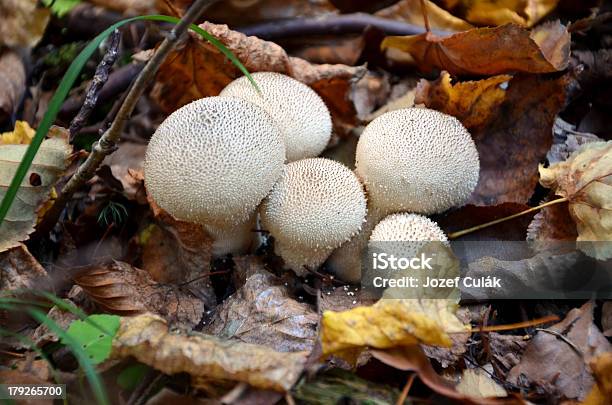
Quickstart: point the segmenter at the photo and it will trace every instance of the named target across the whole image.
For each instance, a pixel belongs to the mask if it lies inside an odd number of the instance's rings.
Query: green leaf
[[[149,15],[129,18],[118,22],[112,25],[93,39],[80,53],[69,67],[49,103],[46,112],[37,129],[36,133],[21,162],[0,205],[0,224],[4,221],[14,201],[20,186],[25,178],[34,159],[41,145],[70,90],[78,77],[83,67],[104,40],[116,29],[131,22],[139,20],[162,21],[176,24],[181,20],[177,18],[163,15]],[[234,56],[232,52],[213,36],[193,23],[189,28],[210,42],[216,47],[247,76],[251,83],[259,90],[253,79],[241,62]]]
[[[66,14],[82,1],[80,0],[43,0],[42,2],[45,6],[50,8],[53,13],[60,17],[64,16]]]
[[[91,315],[83,321],[79,320],[73,321],[67,331],[67,335],[69,336],[81,346],[92,362],[94,364],[99,364],[108,358],[110,354],[112,345],[112,341],[118,330],[120,325],[120,317],[115,315],[106,315],[100,314],[98,315]],[[96,325],[100,325],[99,329]],[[62,340],[62,343],[67,343]]]

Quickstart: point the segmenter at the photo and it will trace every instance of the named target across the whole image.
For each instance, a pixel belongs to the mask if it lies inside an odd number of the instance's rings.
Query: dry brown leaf
[[[471,333],[455,333],[449,334],[452,344],[450,347],[444,347],[425,345],[421,345],[421,348],[428,358],[436,360],[442,368],[447,368],[454,365],[462,359],[468,348],[468,342],[471,336]],[[466,308],[459,308],[456,313],[457,318],[463,323],[467,325],[470,323],[469,310]]]
[[[560,203],[545,208],[539,211],[534,217],[527,230],[527,240],[531,242],[536,242],[537,247],[541,241],[544,246],[547,241],[575,241],[577,237],[577,233],[576,226],[570,215],[568,203]]]
[[[579,248],[590,256],[604,260],[612,257],[612,247],[609,242],[612,238],[612,141],[589,143],[579,149],[566,161],[552,165],[548,168],[540,167],[540,183],[544,186],[552,189],[556,194],[569,199],[569,211],[577,226],[578,242],[600,241],[592,244],[584,243],[577,244]]]
[[[105,265],[96,265],[80,270],[78,276],[74,277],[75,283],[80,286],[90,299],[106,312],[122,315],[132,315],[147,312],[159,314],[172,323],[193,327],[199,323],[205,310],[205,303],[187,291],[184,287],[160,284],[154,281],[146,271],[133,267],[126,263],[117,262]]]
[[[16,52],[6,49],[0,53],[0,123],[3,123],[16,112],[20,102],[26,89],[26,74],[22,59]]]
[[[485,405],[516,404],[516,405],[525,403],[520,400],[497,398],[482,398],[466,395],[459,392],[445,379],[438,375],[427,358],[417,345],[400,347],[384,350],[372,350],[373,357],[390,366],[400,370],[411,371],[415,371],[423,383],[435,392],[446,397],[454,399],[463,404]]]
[[[89,2],[104,8],[121,12],[122,13],[132,15],[136,15],[155,14],[156,10],[156,0],[89,0]]]
[[[145,314],[122,319],[120,328],[113,342],[112,358],[134,357],[139,361],[167,374],[188,373],[197,388],[199,379],[205,379],[220,382],[227,381],[244,382],[257,388],[281,391],[288,391],[295,383],[302,373],[307,354],[303,352],[284,353],[260,346],[252,344],[220,340],[211,336],[195,333],[188,335],[170,333],[167,323],[159,317],[151,314]]]
[[[36,45],[42,37],[50,18],[50,12],[48,8],[40,7],[38,0],[3,0],[0,4],[0,14],[2,17],[2,24],[0,24],[0,46],[17,47],[32,47]]]
[[[409,36],[391,36],[386,38],[381,45],[383,49],[394,48],[409,53],[414,58],[419,69],[429,72],[435,69],[445,70],[454,75],[493,75],[516,72],[537,73],[548,73],[564,70],[569,62],[570,36],[565,27],[558,22],[546,24],[531,32],[515,24],[508,24],[498,27],[473,29],[444,37],[439,37],[432,33]]]
[[[401,21],[420,26],[424,26],[423,9],[422,10],[421,0],[402,0],[397,3],[376,12],[375,15],[379,17]],[[429,0],[425,0],[424,3],[430,28],[435,29],[449,31],[461,31],[471,29],[472,25],[441,8],[433,2]]]
[[[513,77],[509,75],[498,75],[483,80],[451,83],[451,75],[447,72],[443,72],[438,80],[431,82],[421,78],[417,86],[414,102],[423,104],[429,108],[444,112],[459,119],[467,129],[483,126],[488,122],[492,114],[505,99],[507,94],[505,88]]]
[[[310,86],[322,97],[332,114],[335,131],[340,134],[347,132],[356,123],[355,108],[348,98],[353,83],[365,73],[365,68],[342,65],[316,65],[299,58],[289,56],[279,45],[253,37],[248,37],[241,33],[231,30],[225,25],[217,25],[206,22],[200,26],[216,37],[231,50],[250,72],[269,71],[284,73]],[[210,44],[195,36],[191,36],[180,50],[170,55],[159,71],[153,91],[153,96],[165,112],[171,112],[189,102],[199,98],[217,95],[230,82],[241,75],[240,71],[219,51]]]
[[[258,272],[248,277],[245,284],[233,295],[227,299],[223,304],[215,309],[215,314],[212,321],[205,327],[204,332],[220,337],[268,347],[282,352],[311,351],[317,335],[318,316],[308,304],[298,302],[289,296],[287,287],[280,285],[280,279],[260,268]]]
[[[607,405],[612,397],[612,353],[608,352],[601,355],[591,360],[590,365],[594,375],[596,382],[591,391],[581,404],[582,405]]]
[[[469,330],[469,326],[464,325],[455,315],[456,304],[451,300],[439,299],[383,299],[369,307],[358,307],[342,312],[324,311],[321,322],[321,339],[323,356],[334,354],[342,355],[349,352],[351,358],[357,351],[366,347],[384,349],[402,346],[408,346],[420,343],[450,347],[452,343],[448,332],[464,332]]]
[[[156,281],[162,283],[187,283],[186,288],[196,296],[203,300],[207,307],[213,307],[216,303],[216,298],[207,276],[210,271],[210,264],[212,257],[212,240],[201,225],[177,220],[157,206],[153,200],[149,198],[149,203],[157,223],[149,225],[140,235],[140,242],[143,246],[143,267],[152,277]]]
[[[507,335],[493,332],[489,334],[489,346],[491,354],[491,362],[494,366],[496,371],[500,373],[504,378],[510,370],[519,363],[523,352],[529,342],[525,336]]]
[[[581,307],[571,310],[564,320],[547,329],[562,335],[566,338],[561,340],[554,334],[539,331],[533,338],[526,349],[520,363],[511,370],[508,376],[508,381],[519,386],[529,388],[536,387],[556,398],[583,400],[595,382],[588,368],[588,362],[601,354],[612,351],[612,346],[593,322],[593,302],[588,302]]]
[[[46,271],[30,253],[25,245],[19,243],[18,245],[6,251],[0,253],[0,291],[7,291],[33,288],[47,282],[48,276]]]
[[[128,199],[137,201],[142,204],[146,203],[143,184],[139,180],[138,176],[142,171],[144,160],[144,156],[146,149],[146,145],[128,142],[123,142],[116,152],[106,157],[102,163],[109,166],[113,176],[120,182],[123,188],[123,193]]]
[[[486,1],[460,0],[465,8],[465,18],[472,23],[480,25],[501,25],[507,23],[513,23],[529,27],[535,24],[556,7],[560,0],[492,0]]]
[[[328,311],[336,311],[336,312],[349,310],[358,306],[369,306],[374,304],[378,299],[374,297],[365,290],[357,287],[352,287],[347,285],[326,290],[321,290],[320,295],[319,308],[321,312]]]
[[[465,369],[462,374],[460,383],[455,388],[460,393],[472,397],[479,397],[483,398],[490,397],[504,397],[508,395],[505,389],[496,382],[486,373],[480,369]]]
[[[46,315],[50,319],[53,321],[64,330],[67,330],[71,323],[79,318],[77,315],[59,308],[57,306],[53,306]],[[55,332],[49,329],[47,325],[41,323],[34,332],[31,338],[40,348],[47,344],[53,342],[58,342],[60,339]],[[70,299],[62,299],[68,305],[74,306],[75,304]]]
[[[534,192],[538,181],[537,167],[545,157],[552,143],[551,130],[556,115],[564,105],[566,87],[568,80],[566,76],[551,79],[540,76],[530,76],[516,76],[510,81],[504,102],[491,112],[491,117],[486,125],[471,131],[479,153],[481,170],[478,184],[470,199],[470,203],[478,205],[492,205],[508,202],[527,203]]]

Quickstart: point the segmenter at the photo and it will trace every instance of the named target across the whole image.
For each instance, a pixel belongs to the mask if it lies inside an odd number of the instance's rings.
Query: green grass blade
[[[102,42],[116,29],[126,24],[139,20],[170,22],[175,24],[181,20],[177,18],[163,15],[148,15],[129,18],[118,22],[112,25],[93,39],[81,52],[69,67],[50,101],[46,112],[38,127],[34,136],[22,160],[0,205],[0,227],[5,219],[24,179],[44,139],[56,117],[63,103],[85,64],[91,57]],[[193,23],[190,28],[217,47],[221,52],[244,73],[259,92],[259,90],[252,77],[247,70],[231,51],[218,40],[210,34]]]

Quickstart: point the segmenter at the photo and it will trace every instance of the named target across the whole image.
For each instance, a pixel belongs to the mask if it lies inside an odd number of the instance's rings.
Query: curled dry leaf
[[[204,379],[221,382],[226,381],[244,382],[257,388],[279,391],[288,391],[296,382],[303,370],[307,354],[306,352],[283,353],[258,345],[223,340],[207,335],[193,333],[189,335],[170,333],[167,323],[159,317],[151,314],[145,314],[122,319],[120,328],[113,342],[112,358],[134,357],[139,361],[167,374],[188,373],[197,384],[197,380]]]
[[[379,17],[403,21],[415,25],[424,26],[423,10],[422,3],[424,3],[430,28],[434,29],[450,31],[461,31],[471,29],[472,25],[465,21],[453,15],[429,0],[422,1],[420,0],[403,0],[376,12],[375,15]]]
[[[576,308],[569,312],[564,320],[547,329],[550,333],[539,331],[533,338],[526,349],[520,363],[511,370],[507,379],[511,383],[527,388],[535,386],[556,398],[569,399],[584,399],[594,382],[587,363],[601,354],[612,351],[612,346],[593,322],[593,302],[588,302],[580,308]],[[563,335],[564,339],[560,338],[555,334]]]
[[[586,144],[576,151],[567,161],[554,164],[547,168],[540,166],[540,183],[544,186],[552,189],[557,194],[569,199],[569,211],[577,226],[578,242],[596,242],[591,244],[587,243],[581,243],[577,246],[590,256],[602,260],[612,258],[612,246],[609,242],[612,238],[612,141],[590,143]]]
[[[3,50],[0,54],[0,123],[3,123],[16,112],[25,91],[26,78],[26,74],[22,59],[16,52],[9,50]]]
[[[2,24],[0,24],[0,45],[11,47],[34,47],[42,37],[49,21],[50,15],[49,9],[39,6],[38,0],[3,0],[0,4],[0,14],[2,17]]]
[[[28,236],[34,229],[37,217],[37,210],[48,196],[53,185],[68,165],[71,149],[66,135],[63,133],[58,136],[44,140],[29,170],[5,219],[0,225],[0,252],[17,245],[28,238]],[[0,144],[0,200],[3,198],[22,159],[28,146],[24,144]]]
[[[612,397],[612,353],[608,352],[602,354],[591,360],[590,365],[592,371],[595,378],[596,382],[591,391],[582,403],[582,405],[606,405]]]
[[[4,292],[14,290],[34,288],[42,283],[46,283],[48,276],[46,271],[30,253],[25,245],[19,243],[15,246],[5,251],[0,253],[0,290]]]
[[[452,300],[438,299],[383,299],[369,307],[358,307],[342,312],[324,311],[321,322],[321,341],[323,355],[350,353],[354,355],[356,351],[366,347],[384,349],[396,347],[413,345],[420,343],[450,347],[452,343],[448,332],[465,332],[469,330],[469,326],[464,325],[454,314],[456,305]]]
[[[284,49],[275,43],[258,39],[229,29],[226,25],[218,25],[206,22],[199,26],[215,36],[231,50],[250,72],[269,71],[284,73],[310,86],[321,96],[332,114],[336,132],[345,133],[356,124],[355,109],[347,96],[352,87],[352,83],[365,74],[365,68],[342,65],[316,65],[299,58],[288,56]],[[229,83],[242,74],[218,49],[193,34],[181,49],[171,54],[160,68],[153,91],[154,98],[166,112],[171,112],[185,104],[199,98],[217,95]]]
[[[223,338],[227,338],[260,345],[272,348],[282,352],[311,351],[317,335],[318,316],[308,304],[298,302],[289,296],[287,288],[281,285],[278,278],[262,269],[256,273],[251,275],[240,289],[217,308],[212,322],[207,325],[204,332]]]
[[[411,54],[420,70],[429,72],[436,69],[445,70],[455,75],[494,75],[515,72],[538,73],[548,73],[564,70],[569,62],[570,36],[565,27],[558,22],[544,24],[531,32],[515,24],[509,24],[492,28],[479,28],[457,33],[446,37],[440,37],[431,32],[410,36],[391,36],[386,38],[381,45],[383,49],[394,48]]]
[[[106,312],[121,315],[132,315],[147,312],[151,312],[161,315],[170,322],[191,327],[197,325],[200,321],[204,312],[204,303],[183,288],[176,286],[160,284],[154,281],[146,271],[133,267],[126,263],[116,262],[111,264],[91,266],[80,271],[78,276],[74,277],[75,283],[80,286],[90,299],[97,303]]]
[[[444,112],[459,119],[467,129],[478,128],[487,123],[492,116],[491,112],[496,110],[499,105],[505,100],[507,93],[505,89],[513,76],[508,75],[499,75],[477,81],[459,82],[455,84],[451,84],[451,75],[447,72],[443,72],[436,81],[431,82],[424,79],[420,80],[417,86],[414,102],[425,104],[426,107]]]

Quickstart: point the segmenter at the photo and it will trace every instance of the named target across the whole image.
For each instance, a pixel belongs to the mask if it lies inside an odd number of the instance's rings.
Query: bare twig
[[[119,47],[121,35],[119,30],[115,30],[111,35],[108,49],[101,61],[97,67],[93,78],[88,88],[82,105],[78,113],[71,123],[69,128],[70,140],[71,142],[87,121],[97,103],[98,97],[103,86],[108,80],[110,70],[116,61],[119,55]]]
[[[127,122],[135,107],[137,102],[163,62],[192,23],[196,21],[203,12],[205,8],[216,0],[197,0],[171,31],[137,77],[127,94],[117,114],[110,127],[93,146],[91,152],[85,161],[79,167],[61,191],[61,193],[47,212],[44,218],[39,225],[39,232],[50,230],[55,224],[66,203],[71,199],[75,191],[84,185],[91,178],[106,156],[116,150],[116,145]]]
[[[264,39],[271,40],[292,37],[299,37],[311,35],[326,35],[356,33],[361,33],[367,27],[374,27],[389,35],[410,35],[421,34],[426,31],[419,26],[399,21],[378,17],[363,13],[354,13],[350,14],[335,15],[313,18],[301,18],[269,22],[243,27],[234,28],[247,35],[252,35]],[[434,34],[442,36],[450,36],[451,32],[436,30],[431,30]]]

